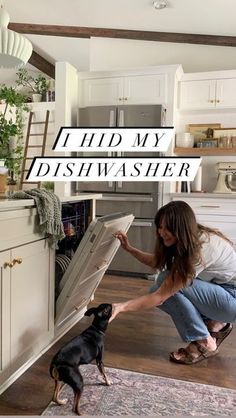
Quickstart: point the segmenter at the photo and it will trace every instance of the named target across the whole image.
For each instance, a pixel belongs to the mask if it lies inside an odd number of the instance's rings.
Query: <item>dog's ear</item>
[[[87,316],[91,316],[93,313],[95,315],[97,311],[97,309],[95,308],[91,308],[87,310],[84,315]]]

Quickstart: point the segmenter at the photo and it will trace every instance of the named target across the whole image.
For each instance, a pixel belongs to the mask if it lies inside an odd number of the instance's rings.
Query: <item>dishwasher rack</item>
[[[62,203],[62,221],[64,229],[65,234],[65,238],[58,243],[58,249],[56,250],[55,267],[55,299],[57,299],[59,292],[59,285],[62,278],[65,272],[68,267],[73,256],[88,226],[90,219],[90,201],[86,200],[87,201],[73,202]]]

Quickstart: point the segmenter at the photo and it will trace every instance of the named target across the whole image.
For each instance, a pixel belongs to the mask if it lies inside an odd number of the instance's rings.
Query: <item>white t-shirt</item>
[[[205,241],[202,245],[201,253],[202,257],[202,262],[196,266],[196,276],[194,276],[206,281],[211,281],[219,284],[228,283],[232,284],[236,286],[236,253],[234,249],[231,244],[224,239],[214,234],[210,234],[209,235],[204,234],[201,238]]]

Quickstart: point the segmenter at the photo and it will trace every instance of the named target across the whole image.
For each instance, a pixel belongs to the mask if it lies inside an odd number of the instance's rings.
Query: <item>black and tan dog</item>
[[[64,384],[67,384],[73,389],[74,395],[73,413],[74,412],[80,415],[79,406],[81,396],[83,389],[83,378],[79,370],[79,366],[83,364],[88,364],[95,360],[99,371],[104,379],[106,385],[111,385],[105,373],[103,361],[104,343],[103,338],[108,325],[108,323],[112,313],[112,304],[101,304],[97,307],[88,309],[85,313],[86,316],[94,315],[94,319],[91,326],[86,329],[78,336],[74,338],[61,348],[53,358],[50,367],[50,372],[51,376],[55,381],[55,388],[52,400],[61,406],[66,403],[67,399],[59,399],[59,394]]]

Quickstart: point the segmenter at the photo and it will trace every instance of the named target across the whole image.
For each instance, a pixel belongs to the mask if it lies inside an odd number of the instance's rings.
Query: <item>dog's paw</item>
[[[60,399],[59,402],[60,405],[66,405],[68,401],[68,399],[66,398],[62,399]]]
[[[111,386],[112,385],[112,381],[110,379],[106,379],[105,383],[107,386]]]

